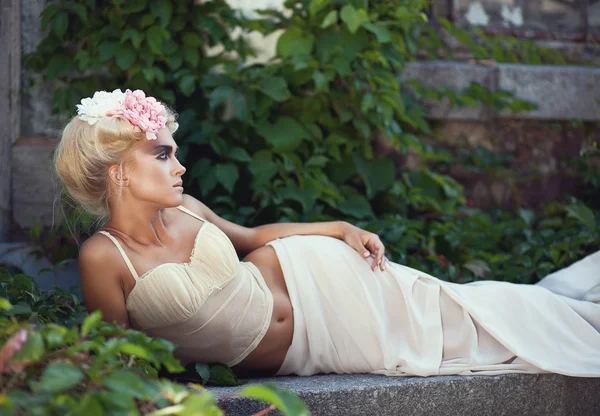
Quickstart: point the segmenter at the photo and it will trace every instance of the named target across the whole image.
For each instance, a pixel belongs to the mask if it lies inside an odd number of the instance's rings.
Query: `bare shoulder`
[[[198,215],[209,220],[210,221],[214,221],[214,212],[210,208],[200,201],[194,197],[188,194],[183,194],[183,201],[181,205],[186,208]]]
[[[102,271],[102,280],[106,281],[107,279],[121,285],[121,276],[123,276],[123,261],[117,248],[113,242],[106,236],[99,234],[95,234],[85,241],[81,247],[79,253],[79,268],[81,281],[84,284],[91,279],[96,279],[100,271]]]
[[[118,250],[112,241],[104,235],[95,234],[82,245],[79,256],[79,266],[81,285],[86,306],[89,312],[101,309],[105,321],[129,325],[128,313],[126,308],[123,290],[123,261]]]
[[[111,264],[116,264],[115,255],[119,255],[118,250],[112,241],[107,237],[100,234],[95,234],[85,241],[81,247],[79,253],[79,262],[83,264],[86,268],[90,266],[102,265],[105,267]]]

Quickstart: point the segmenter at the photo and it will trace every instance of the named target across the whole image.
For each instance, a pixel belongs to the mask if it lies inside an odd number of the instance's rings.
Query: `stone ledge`
[[[490,118],[539,119],[558,120],[573,120],[596,121],[600,119],[600,69],[590,67],[512,64],[478,65],[440,61],[436,62],[416,62],[408,64],[401,78],[419,80],[427,87],[433,88],[443,86],[459,91],[465,88],[472,82],[477,82],[492,91],[503,90],[511,92],[521,99],[536,103],[538,110],[514,114],[507,111],[497,112],[479,107],[475,108],[469,107],[455,108],[446,101],[440,102],[426,101],[426,105],[430,108],[430,118],[444,120],[482,120]]]
[[[281,387],[296,393],[305,401],[314,416],[380,415],[384,416],[409,415],[451,415],[455,416],[488,415],[515,415],[526,414],[530,416],[574,415],[583,416],[600,414],[600,379],[568,377],[554,374],[510,374],[495,376],[442,376],[422,378],[418,377],[392,377],[359,374],[355,375],[321,375],[309,377],[284,377],[252,379],[251,383],[275,382]],[[218,398],[223,405],[227,416],[250,415],[265,408],[264,403],[234,396],[243,387],[208,387],[209,391]]]

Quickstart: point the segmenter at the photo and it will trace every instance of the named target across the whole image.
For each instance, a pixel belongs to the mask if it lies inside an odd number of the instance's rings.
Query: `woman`
[[[494,374],[513,372],[553,372],[576,376],[600,376],[600,252],[531,286],[488,281],[462,285],[447,283],[419,271],[387,261],[379,237],[345,222],[270,224],[248,229],[221,218],[199,201],[183,192],[182,177],[186,170],[177,159],[177,146],[171,135],[178,129],[174,114],[161,103],[141,91],[111,92],[98,92],[78,105],[78,115],[66,126],[55,156],[56,171],[71,196],[92,213],[109,216],[102,230],[87,240],[80,250],[81,285],[89,312],[100,309],[105,320],[130,326],[175,343],[175,355],[184,362],[223,362],[244,373],[311,375],[317,373],[373,373],[391,375]]]

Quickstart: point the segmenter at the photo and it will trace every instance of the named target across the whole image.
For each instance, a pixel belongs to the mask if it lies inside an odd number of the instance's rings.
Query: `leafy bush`
[[[24,275],[11,275],[0,269],[0,339],[0,413],[10,415],[55,415],[74,414],[93,415],[148,414],[159,415],[174,414],[223,415],[214,398],[197,381],[236,384],[240,384],[228,368],[221,366],[199,366],[200,371],[208,371],[204,380],[196,376],[196,382],[185,385],[160,377],[161,372],[180,373],[185,369],[172,355],[173,345],[165,340],[148,337],[143,333],[102,322],[100,311],[88,316],[76,298],[60,290],[42,294],[38,291],[34,280]],[[306,407],[296,396],[273,385],[250,385],[241,390],[240,395],[266,401],[286,415],[307,414]]]

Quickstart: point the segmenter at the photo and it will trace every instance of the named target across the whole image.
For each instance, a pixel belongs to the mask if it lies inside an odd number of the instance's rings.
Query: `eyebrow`
[[[157,150],[166,151],[169,153],[173,150],[173,147],[170,145],[157,145],[153,150],[154,153],[158,153]],[[178,149],[178,146],[175,150],[175,153]]]

